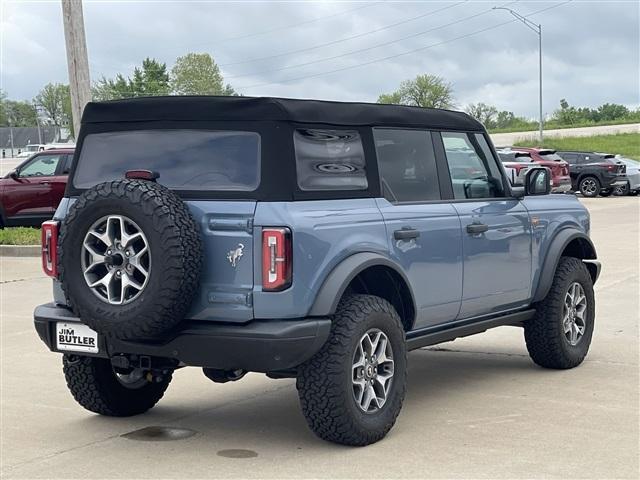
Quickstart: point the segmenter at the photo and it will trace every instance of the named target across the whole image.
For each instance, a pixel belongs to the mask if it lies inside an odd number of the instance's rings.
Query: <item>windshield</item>
[[[135,130],[130,131],[89,134],[85,137],[73,182],[76,188],[89,188],[99,183],[124,178],[125,172],[134,169],[150,170],[159,173],[158,183],[177,190],[212,190],[249,191],[257,189],[260,172],[260,135],[254,132],[229,131],[185,130]]]

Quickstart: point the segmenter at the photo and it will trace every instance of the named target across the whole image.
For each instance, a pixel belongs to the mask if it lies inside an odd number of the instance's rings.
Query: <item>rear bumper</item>
[[[619,186],[625,186],[628,182],[627,177],[623,175],[617,175],[613,176],[603,176],[602,181],[602,188],[613,188]]]
[[[326,317],[290,320],[255,320],[243,325],[233,325],[202,321],[185,321],[178,330],[152,341],[124,341],[98,336],[99,353],[95,354],[79,353],[78,354],[109,358],[122,354],[129,354],[175,360],[185,365],[229,370],[242,369],[249,371],[266,372],[290,369],[299,365],[315,354],[328,339],[332,321]],[[65,353],[56,349],[56,322],[82,322],[68,309],[50,303],[36,307],[34,314],[34,324],[39,336],[51,351]]]

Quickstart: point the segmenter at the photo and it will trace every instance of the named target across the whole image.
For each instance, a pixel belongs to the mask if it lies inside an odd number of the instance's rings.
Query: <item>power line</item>
[[[507,21],[453,38],[394,55],[389,56],[341,68],[323,72],[291,78],[275,82],[269,82],[258,84],[241,86],[237,89],[247,89],[292,82],[309,78],[313,78],[340,72],[380,62],[404,56],[462,39],[466,38],[510,24],[519,21],[516,19]],[[568,0],[563,2],[531,13],[524,17],[532,16],[564,5],[574,0]]]
[[[204,43],[198,45],[206,45],[213,46],[230,41],[249,38],[288,29],[295,28],[313,23],[325,19],[331,18],[374,6],[384,2],[378,0],[377,2],[369,3],[350,9],[324,16],[300,22],[278,27],[276,27],[262,31],[231,37],[219,40],[213,43]],[[191,48],[190,46],[185,48]]]
[[[339,54],[310,61],[276,68],[243,74],[229,75],[225,75],[225,79],[239,78],[243,77],[259,75],[281,71],[311,65],[344,57],[359,53],[367,52],[367,51],[401,42],[409,39],[417,37],[461,23],[487,14],[492,12],[493,8],[489,8],[475,14],[435,27],[393,40],[376,44],[371,46],[350,51]],[[518,0],[505,3],[503,6],[511,5]]]
[[[385,2],[381,1],[376,1],[350,9],[344,10],[328,15],[315,18],[301,22],[276,27],[261,31],[254,32],[233,37],[229,37],[218,40],[212,43],[208,42],[190,46],[186,45],[179,47],[171,47],[163,50],[163,52],[168,52],[196,48],[200,46],[207,46],[212,47],[234,40],[244,39],[284,30],[295,28],[313,23],[330,18],[343,15],[366,8],[370,8]],[[102,64],[103,67],[115,67],[112,65]],[[94,66],[96,66],[96,62],[89,62]]]
[[[217,64],[221,67],[237,65],[272,59],[322,48],[369,35],[420,19],[460,5],[471,0],[462,0],[462,1],[434,10],[424,13],[420,15],[404,19],[388,25],[372,30],[340,39],[312,46],[267,56],[259,57],[226,63]]]

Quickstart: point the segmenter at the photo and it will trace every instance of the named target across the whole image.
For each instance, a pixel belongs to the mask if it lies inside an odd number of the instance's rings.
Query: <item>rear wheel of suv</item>
[[[600,183],[596,177],[590,176],[586,176],[581,179],[579,183],[578,188],[582,195],[586,197],[596,197],[600,192],[601,188]]]
[[[102,335],[123,339],[149,338],[167,331],[176,326],[185,316],[197,291],[202,261],[202,248],[199,227],[184,204],[172,191],[158,184],[140,180],[123,180],[100,184],[84,192],[71,207],[62,225],[59,240],[59,275],[62,287],[74,311],[81,320]]]
[[[618,196],[625,196],[629,194],[629,184],[627,183],[625,184],[620,186],[616,186],[613,190],[613,195]]]
[[[341,300],[334,318],[330,337],[320,351],[298,369],[297,387],[303,412],[310,427],[320,438],[345,445],[362,446],[373,443],[383,438],[393,426],[402,406],[406,387],[406,349],[404,331],[400,318],[392,305],[382,298],[370,295],[352,295]]]
[[[579,259],[572,257],[561,257],[552,285],[546,297],[537,305],[535,317],[524,324],[524,330],[526,345],[532,360],[537,364],[545,368],[562,369],[572,368],[581,364],[588,351],[593,333],[595,316],[595,304],[592,279],[584,263]]]
[[[172,378],[172,372],[169,371],[161,377],[149,380],[149,372],[139,369],[134,369],[125,373],[116,373],[108,359],[70,355],[64,355],[63,360],[63,369],[68,388],[77,402],[87,410],[103,415],[124,417],[141,414],[152,408],[162,397]]]

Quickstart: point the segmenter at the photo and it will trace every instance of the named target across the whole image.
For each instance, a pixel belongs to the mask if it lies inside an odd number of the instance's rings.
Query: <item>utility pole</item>
[[[91,91],[87,51],[82,8],[82,0],[62,0],[62,8],[68,67],[74,134],[76,138],[79,132],[81,118],[84,107],[91,99]]]
[[[39,112],[37,104],[35,100],[34,99],[33,104],[36,116],[36,121],[38,132],[38,134],[39,144],[43,144],[42,137],[42,133],[40,124],[39,119]]]
[[[504,7],[493,7],[494,10],[505,10],[507,11],[526,26],[537,34],[539,38],[539,140],[542,145],[543,139],[543,106],[542,73],[542,29],[541,24],[537,24],[512,9]]]

